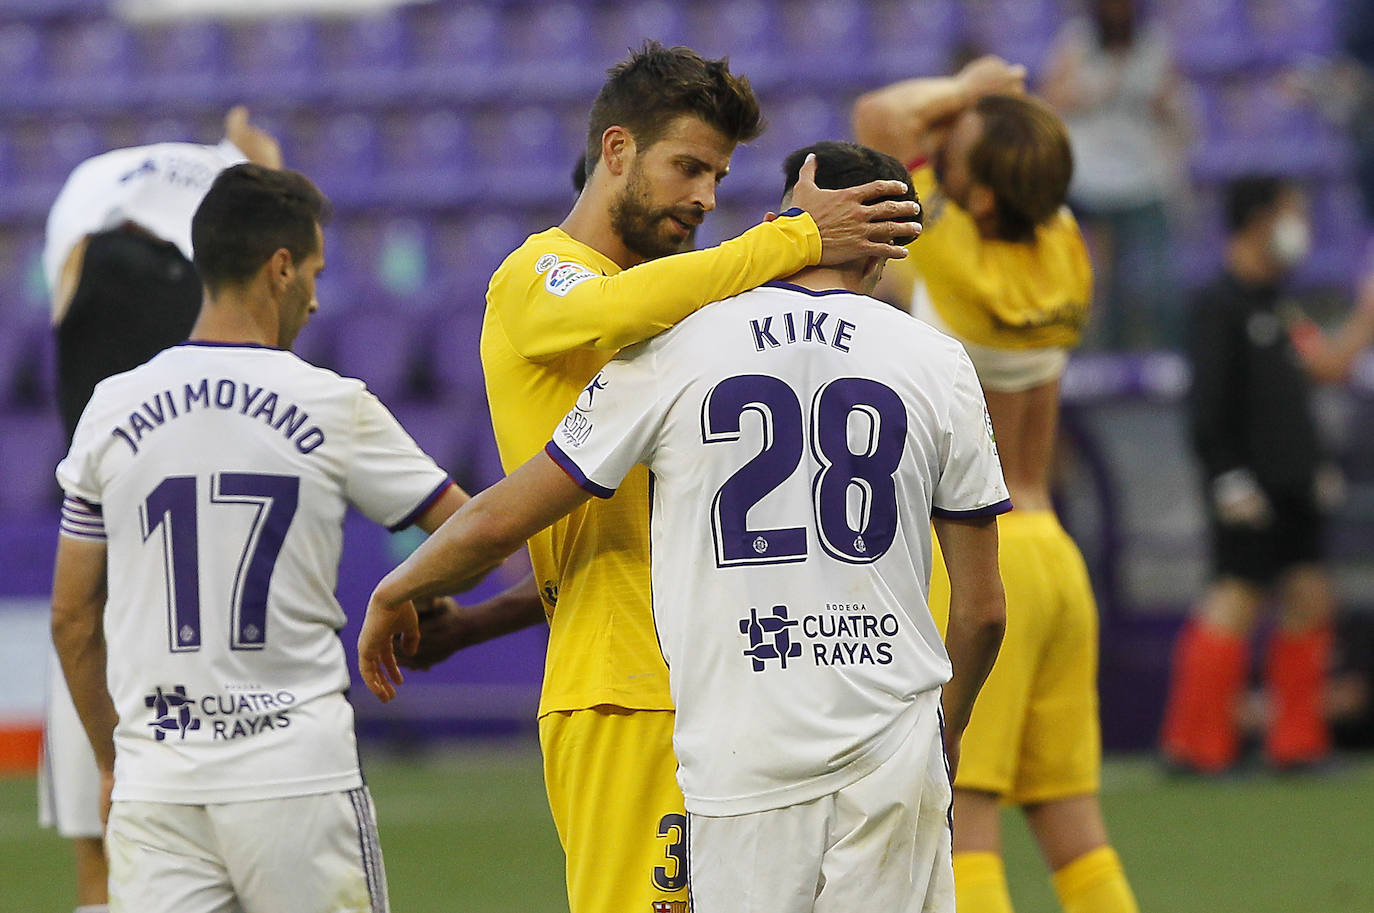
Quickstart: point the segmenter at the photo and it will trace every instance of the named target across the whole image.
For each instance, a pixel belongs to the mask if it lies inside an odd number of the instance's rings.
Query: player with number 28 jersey
[[[647,343],[627,349],[596,378],[554,435],[547,452],[591,493],[607,497],[638,462],[672,483],[653,498],[651,522],[654,615],[678,715],[674,743],[687,809],[694,814],[737,815],[804,802],[857,780],[887,759],[911,731],[921,694],[935,691],[950,675],[949,660],[926,604],[931,549],[930,514],[958,517],[998,514],[1010,508],[975,371],[958,343],[876,300],[842,291],[816,293],[784,283],[774,283],[703,310]]]

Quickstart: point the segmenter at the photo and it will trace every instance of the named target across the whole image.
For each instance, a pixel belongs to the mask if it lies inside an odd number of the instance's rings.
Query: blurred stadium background
[[[0,0],[0,580],[0,764],[14,775],[0,782],[0,911],[62,910],[68,896],[65,850],[34,826],[32,779],[58,494],[51,476],[63,444],[53,399],[53,347],[38,259],[47,209],[73,165],[105,149],[171,139],[217,142],[224,109],[241,101],[281,140],[287,163],[313,177],[336,204],[318,313],[296,348],[308,359],[365,379],[428,450],[471,490],[499,478],[476,353],[487,276],[527,234],[558,222],[572,201],[570,172],[583,147],[586,112],[605,69],[648,36],[730,59],[757,87],[771,126],[759,141],[740,150],[701,240],[707,244],[739,232],[776,202],[783,153],[818,138],[848,138],[848,108],[858,93],[904,76],[941,74],[972,47],[1027,64],[1034,82],[1074,0],[498,0],[494,2],[95,0]],[[398,911],[560,908],[560,859],[543,800],[532,734],[544,635],[535,630],[487,646],[412,681],[401,700],[385,709],[365,696],[357,700],[360,728],[378,762],[373,775]],[[1092,569],[1103,611],[1102,710],[1108,751],[1148,752],[1158,727],[1171,638],[1206,577],[1203,517],[1180,406],[1189,378],[1176,352],[1077,355],[1067,378],[1060,506]],[[1186,289],[1208,278],[1221,259],[1220,185],[1253,169],[1295,175],[1314,201],[1315,250],[1296,283],[1318,318],[1339,319],[1361,272],[1368,235],[1345,131],[1292,84],[1337,57],[1339,0],[1155,0],[1144,5],[1168,26],[1199,123],[1189,158],[1191,188],[1170,242]],[[1109,769],[1106,811],[1146,909],[1374,911],[1372,769],[1356,755],[1344,774],[1322,783],[1257,777],[1222,785],[1165,782],[1145,759],[1115,761]],[[1351,484],[1331,530],[1330,554],[1344,610],[1357,622],[1374,614],[1374,363],[1367,357],[1349,388],[1321,392],[1321,425]],[[356,612],[374,582],[414,543],[350,518],[340,596]],[[1023,896],[1029,910],[1053,908],[1038,874]],[[1034,868],[1028,843],[1018,835],[1012,865]],[[1248,902],[1216,884],[1253,889]],[[234,7],[233,19],[206,15],[209,8]]]

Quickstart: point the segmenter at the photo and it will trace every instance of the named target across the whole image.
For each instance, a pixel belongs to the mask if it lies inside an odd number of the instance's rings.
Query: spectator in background
[[[50,293],[57,347],[59,406],[68,444],[97,382],[138,366],[165,348],[186,339],[201,305],[201,283],[191,262],[191,219],[218,172],[245,159],[273,168],[281,167],[281,152],[275,139],[250,122],[246,108],[234,107],[225,118],[225,140],[216,146],[171,142],[109,151],[84,162],[72,171],[49,212],[42,262]],[[39,822],[74,842],[80,911],[102,910],[106,901],[106,866],[98,812],[99,772],[54,655],[50,657],[50,677],[39,791]]]
[[[1227,259],[1221,276],[1198,293],[1192,305],[1188,345],[1194,378],[1190,407],[1193,439],[1207,485],[1215,579],[1194,610],[1175,647],[1173,674],[1161,737],[1165,760],[1186,770],[1216,774],[1236,764],[1241,746],[1235,709],[1249,677],[1250,637],[1266,596],[1278,596],[1279,625],[1268,648],[1265,675],[1274,701],[1265,747],[1268,761],[1281,769],[1308,766],[1327,758],[1331,742],[1321,703],[1331,650],[1330,626],[1335,607],[1330,580],[1320,564],[1325,512],[1339,496],[1339,476],[1323,462],[1311,405],[1312,382],[1339,382],[1347,377],[1357,354],[1374,338],[1374,276],[1364,282],[1355,311],[1341,330],[1327,337],[1283,296],[1283,281],[1306,257],[1310,244],[1306,199],[1298,186],[1277,177],[1248,177],[1227,187]]]
[[[1088,341],[1113,349],[1136,349],[1178,345],[1180,316],[1176,288],[1169,267],[1167,205],[1181,183],[1187,131],[1180,96],[1180,80],[1174,68],[1167,36],[1159,25],[1142,22],[1135,0],[1092,0],[1090,18],[1069,20],[1058,36],[1048,62],[1042,95],[1065,116],[1076,164],[1069,197],[1092,247],[1098,279],[1096,316]]]

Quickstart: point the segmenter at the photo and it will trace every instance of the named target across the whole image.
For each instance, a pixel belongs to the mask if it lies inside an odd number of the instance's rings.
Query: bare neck
[[[559,227],[572,238],[592,248],[626,269],[643,262],[646,258],[628,249],[613,228],[611,220],[612,199],[595,175],[588,183],[572,209]]]
[[[818,266],[805,269],[788,277],[783,281],[814,291],[824,291],[838,289],[843,289],[859,294],[870,294],[875,283],[867,278],[865,271],[862,267],[850,267],[842,265],[835,267]]]
[[[279,326],[276,308],[255,282],[244,286],[219,288],[213,294],[206,290],[199,314],[189,336],[190,341],[256,344],[271,347],[279,346]]]

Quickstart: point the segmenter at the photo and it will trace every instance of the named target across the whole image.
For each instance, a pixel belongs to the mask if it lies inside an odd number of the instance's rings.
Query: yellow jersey
[[[809,214],[788,214],[713,248],[662,258],[626,270],[557,227],[532,235],[503,262],[490,281],[481,339],[481,355],[494,431],[503,466],[509,472],[540,451],[583,391],[619,349],[657,334],[708,303],[723,299],[820,262],[820,235]],[[667,677],[653,622],[649,570],[648,470],[638,466],[610,500],[593,500],[528,541],[531,562],[551,626],[539,715],[606,705],[643,710],[672,710]]]
[[[922,164],[911,172],[912,184],[922,202],[923,233],[909,248],[908,258],[888,264],[908,300],[919,278],[936,312],[953,333],[964,341],[993,348],[1020,349],[1075,346],[1086,324],[1092,295],[1091,266],[1079,227],[1066,207],[1037,229],[1033,243],[982,239],[971,216],[941,193],[931,167]]]

